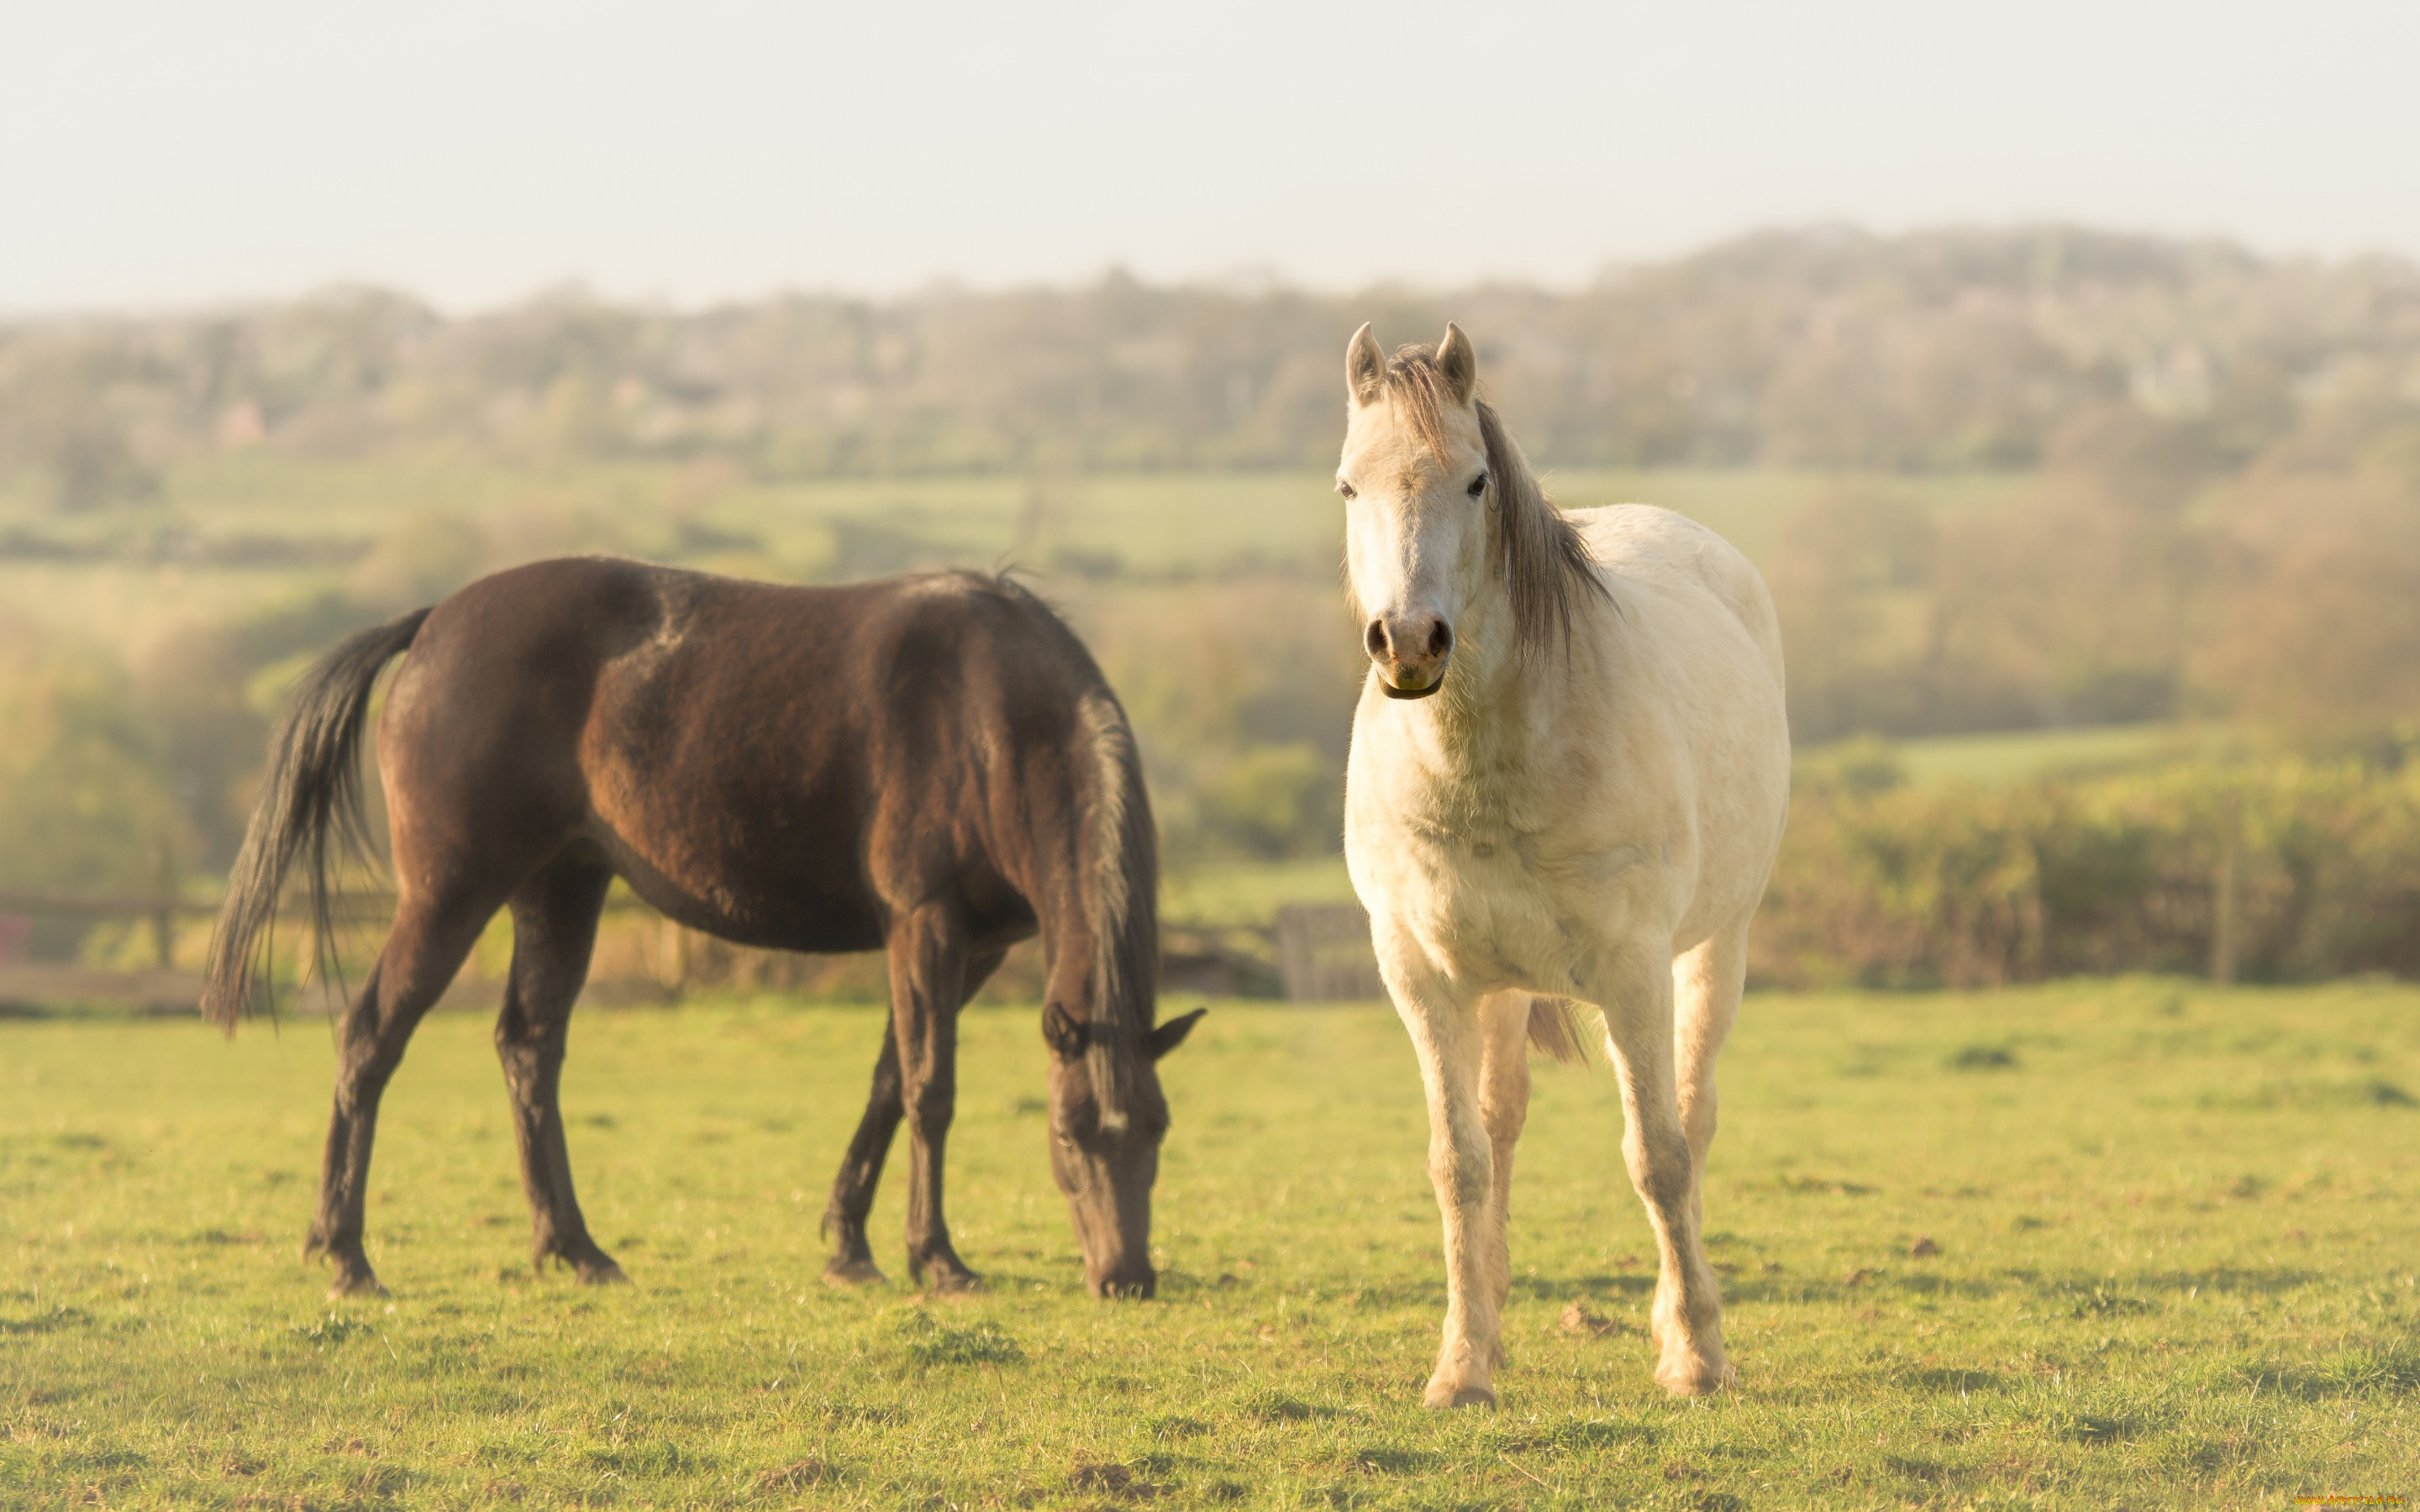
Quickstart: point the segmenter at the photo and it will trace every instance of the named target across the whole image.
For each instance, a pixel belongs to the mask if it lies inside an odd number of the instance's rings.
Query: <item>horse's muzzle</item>
[[[1148,1300],[1154,1296],[1156,1288],[1156,1273],[1148,1266],[1139,1271],[1107,1275],[1093,1282],[1091,1288],[1094,1296],[1103,1300]]]
[[[1363,645],[1378,672],[1380,682],[1388,696],[1401,701],[1429,697],[1442,685],[1454,650],[1454,634],[1449,622],[1441,616],[1383,615],[1373,619],[1364,629]]]

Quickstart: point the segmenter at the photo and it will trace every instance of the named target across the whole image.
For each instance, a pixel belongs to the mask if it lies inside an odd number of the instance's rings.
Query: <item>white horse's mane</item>
[[[1539,657],[1556,641],[1569,644],[1575,598],[1589,594],[1610,598],[1575,523],[1551,501],[1493,406],[1479,399],[1474,402],[1492,486],[1491,547],[1512,604],[1516,649],[1525,661]],[[1387,364],[1383,383],[1400,416],[1435,456],[1446,456],[1450,445],[1443,415],[1452,393],[1432,346],[1416,343],[1400,347]]]

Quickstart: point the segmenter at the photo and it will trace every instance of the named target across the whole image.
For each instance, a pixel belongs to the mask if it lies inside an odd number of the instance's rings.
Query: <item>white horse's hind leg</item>
[[[1702,1180],[1717,1122],[1715,1063],[1739,1011],[1745,975],[1746,926],[1745,921],[1719,933],[1674,960],[1672,970],[1675,992],[1675,1043],[1679,1113],[1692,1154],[1691,1211],[1698,1232],[1703,1233]]]
[[[1427,965],[1407,942],[1389,942],[1383,920],[1375,933],[1382,972],[1416,1050],[1425,1088],[1431,1128],[1428,1163],[1442,1218],[1448,1277],[1448,1304],[1437,1364],[1422,1397],[1429,1408],[1495,1405],[1491,1375],[1499,1323],[1499,1292],[1489,1263],[1494,1156],[1479,1094],[1484,1040],[1478,1000]]]
[[[1704,1256],[1694,1207],[1695,1164],[1680,1116],[1676,1083],[1673,977],[1668,961],[1651,949],[1632,952],[1611,975],[1615,985],[1605,1005],[1608,1040],[1621,1076],[1625,1116],[1622,1153],[1635,1186],[1644,1201],[1659,1244],[1659,1279],[1652,1312],[1652,1335],[1660,1354],[1654,1379],[1676,1395],[1699,1395],[1717,1390],[1729,1376],[1720,1334],[1721,1298]]]
[[[1530,1089],[1528,1052],[1528,1026],[1532,1000],[1527,991],[1491,995],[1481,1002],[1482,1055],[1479,1099],[1481,1119],[1489,1137],[1492,1153],[1492,1180],[1486,1215],[1486,1257],[1495,1305],[1494,1330],[1489,1355],[1491,1367],[1503,1365],[1502,1311],[1510,1296],[1509,1196],[1515,1148],[1525,1125]]]

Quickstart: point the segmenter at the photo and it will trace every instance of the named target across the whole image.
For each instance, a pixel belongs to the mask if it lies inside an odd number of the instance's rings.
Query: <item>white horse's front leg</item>
[[[1675,1395],[1693,1396],[1717,1391],[1730,1376],[1720,1331],[1721,1305],[1717,1283],[1705,1258],[1697,1217],[1694,1160],[1680,1117],[1675,1071],[1674,998],[1670,964],[1649,948],[1629,951],[1614,973],[1605,1007],[1610,1044],[1621,1076],[1625,1116],[1623,1152],[1632,1181],[1646,1204],[1659,1244],[1659,1280],[1651,1315],[1652,1339],[1660,1353],[1654,1379]]]
[[[1448,1276],[1448,1305],[1438,1360],[1422,1399],[1432,1409],[1496,1404],[1491,1383],[1499,1327],[1499,1291],[1490,1263],[1494,1249],[1490,1227],[1494,1152],[1478,1095],[1483,1043],[1477,996],[1458,987],[1428,963],[1408,939],[1394,938],[1382,921],[1376,931],[1381,969],[1416,1050],[1426,1092],[1430,1122],[1429,1168],[1441,1211]]]
[[[1492,1183],[1486,1216],[1486,1257],[1495,1309],[1490,1365],[1501,1367],[1506,1357],[1501,1339],[1502,1310],[1508,1302],[1511,1268],[1509,1250],[1509,1198],[1514,1154],[1525,1125],[1531,1087],[1528,1055],[1528,1027],[1533,998],[1526,991],[1489,995],[1480,1004],[1482,1052],[1479,1098],[1481,1119],[1491,1142]]]

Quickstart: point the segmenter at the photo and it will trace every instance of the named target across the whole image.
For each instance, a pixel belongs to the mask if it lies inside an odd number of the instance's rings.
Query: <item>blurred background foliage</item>
[[[1857,741],[1802,763],[1784,854],[1752,938],[1754,975],[1769,984],[1978,987],[2079,974],[2161,971],[2260,980],[2309,980],[2371,972],[2420,979],[2420,734],[2407,733],[2376,748],[2237,760],[2175,758],[2118,771],[2050,773],[1996,783],[1911,780],[1887,746]]]
[[[1090,639],[1140,732],[1173,872],[1261,864],[1292,878],[1338,849],[1342,760],[1361,668],[1337,585],[1341,513],[1326,479],[1341,433],[1340,349],[1363,318],[1389,341],[1434,338],[1450,316],[1479,338],[1485,383],[1565,504],[1660,501],[1722,529],[1765,569],[1783,616],[1802,788],[1758,966],[1767,980],[1967,982],[2117,967],[2209,968],[2221,895],[2232,898],[2231,968],[2255,977],[2420,968],[2396,938],[2420,937],[2410,752],[2420,708],[2420,269],[2394,260],[2273,261],[2230,247],[2044,227],[1874,238],[1837,228],[1762,234],[1563,292],[1501,285],[1441,293],[1148,285],[1116,273],[1087,286],[864,300],[799,296],[690,312],[611,304],[570,291],[459,318],[374,289],[209,313],[0,324],[0,889],[149,891],[164,874],[205,892],[234,854],[276,705],[301,666],[337,635],[518,560],[602,549],[798,583],[951,564],[1021,564]]]

